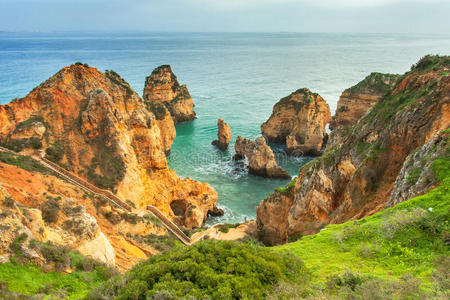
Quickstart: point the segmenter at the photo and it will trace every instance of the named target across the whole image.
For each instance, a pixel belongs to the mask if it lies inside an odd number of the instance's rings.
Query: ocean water
[[[255,217],[255,208],[262,199],[275,188],[285,185],[288,181],[266,179],[246,174],[233,163],[231,158],[234,153],[233,143],[237,135],[255,139],[260,133],[260,125],[270,116],[273,105],[281,98],[302,87],[306,87],[322,95],[334,113],[339,96],[342,91],[358,82],[371,72],[403,73],[422,56],[428,53],[450,55],[450,35],[351,34],[275,33],[154,33],[132,32],[113,33],[109,32],[84,33],[0,33],[0,104],[8,103],[15,98],[24,96],[36,86],[65,66],[78,61],[85,62],[102,70],[113,69],[129,82],[138,93],[142,93],[145,78],[159,65],[170,64],[181,83],[187,84],[195,103],[198,119],[177,126],[177,137],[173,146],[169,164],[180,176],[208,182],[219,192],[219,206],[225,209],[225,216],[211,219],[207,223],[241,221]],[[229,150],[223,153],[210,145],[217,134],[216,121],[220,116],[232,127],[233,139]],[[311,158],[291,158],[283,155],[283,147],[273,145],[279,163],[293,175]]]

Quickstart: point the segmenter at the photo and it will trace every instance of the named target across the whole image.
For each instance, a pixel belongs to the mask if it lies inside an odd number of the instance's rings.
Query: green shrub
[[[219,229],[219,231],[224,233],[228,233],[231,228],[236,228],[241,225],[240,223],[236,223],[234,224],[226,224],[222,225]]]
[[[415,185],[419,179],[422,172],[420,169],[414,169],[410,171],[409,171],[407,179],[407,183],[410,185]]]
[[[152,299],[165,295],[173,296],[175,300],[181,297],[199,299],[259,299],[264,298],[274,285],[281,281],[301,283],[308,279],[309,275],[299,259],[286,253],[275,253],[270,250],[236,242],[218,241],[202,241],[188,248],[178,248],[160,255],[154,256],[145,262],[137,265],[129,272],[122,282],[115,280],[100,287],[95,291],[91,293],[89,299],[99,299],[97,295],[108,295],[112,298],[121,299]]]
[[[61,141],[55,141],[52,145],[46,149],[46,157],[47,159],[56,163],[60,162],[63,157],[64,153],[64,149],[63,144]]]
[[[71,263],[70,249],[65,247],[58,246],[51,243],[44,243],[46,244],[41,244],[39,249],[41,253],[47,262],[51,262],[55,263],[55,267],[57,271],[62,271],[70,267]]]
[[[15,254],[18,256],[21,256],[21,247],[28,237],[26,233],[21,233],[23,234],[18,235],[10,245],[9,247],[13,252]]]
[[[10,196],[8,196],[4,199],[3,204],[6,207],[12,208],[14,207],[16,203],[14,199]]]
[[[4,152],[0,152],[0,161],[7,164],[13,165],[31,172],[39,172],[45,174],[53,174],[52,172],[45,168],[30,157],[28,156],[17,155],[9,153]]]
[[[43,220],[48,223],[53,223],[57,221],[60,208],[60,204],[53,199],[51,198],[45,202],[42,206],[41,208],[42,216]]]

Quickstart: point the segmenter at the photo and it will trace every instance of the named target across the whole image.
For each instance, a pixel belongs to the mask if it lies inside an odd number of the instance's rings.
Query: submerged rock
[[[326,125],[331,121],[331,116],[329,106],[321,96],[305,88],[301,89],[282,99],[274,106],[272,114],[268,120],[260,126],[262,133],[270,142],[286,144],[288,154],[301,155],[320,155],[322,147],[326,138]]]
[[[155,69],[150,76],[146,78],[146,80],[143,95],[144,101],[148,102],[150,106],[154,106],[152,110],[159,110],[162,115],[165,115],[164,108],[168,109],[172,117],[175,124],[186,121],[192,120],[196,118],[196,114],[193,109],[194,105],[192,97],[190,95],[186,85],[180,85],[174,73],[169,65],[164,65]]]
[[[238,136],[235,145],[235,150],[236,152],[235,159],[242,159],[246,156],[249,162],[249,173],[260,176],[264,177],[273,178],[291,178],[287,171],[284,170],[277,165],[274,154],[270,147],[266,143],[265,137],[260,137],[254,141]]]
[[[223,151],[227,149],[230,141],[232,137],[232,134],[230,126],[226,123],[225,123],[223,119],[219,118],[217,123],[218,129],[218,140],[215,140],[211,143],[219,148],[219,149]]]

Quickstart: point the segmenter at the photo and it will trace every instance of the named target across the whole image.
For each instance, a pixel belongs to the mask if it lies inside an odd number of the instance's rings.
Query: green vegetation
[[[354,86],[345,91],[351,94],[357,93],[368,89],[369,90],[375,93],[384,94],[390,90],[392,86],[391,84],[395,82],[399,76],[395,74],[386,74],[374,72],[369,75],[363,80]]]
[[[136,235],[132,236],[131,234],[127,234],[127,238],[132,238],[137,241],[151,246],[161,252],[168,251],[173,249],[177,247],[181,247],[182,245],[172,233],[169,232],[165,235],[156,235],[152,234],[145,236]]]
[[[132,88],[130,86],[119,74],[112,70],[106,70],[105,72],[105,76],[109,79],[115,84],[125,89],[126,91],[127,96],[131,96],[134,92]]]
[[[97,150],[98,156],[96,156],[92,159],[87,175],[89,180],[97,186],[101,188],[106,189],[113,190],[117,183],[121,181],[125,174],[125,164],[123,160],[120,155],[116,154],[115,147],[106,145],[99,139],[96,144],[98,148]],[[100,174],[95,171],[99,168]]]
[[[35,123],[38,122],[45,124],[46,124],[42,116],[33,116],[28,119],[22,122],[18,123],[14,131],[16,132],[21,131],[30,127]]]
[[[427,55],[423,57],[416,63],[416,64],[411,67],[411,71],[416,71],[433,70],[439,67],[446,66],[450,67],[450,57],[448,56],[431,55]]]
[[[55,199],[49,198],[46,202],[42,204],[41,209],[42,215],[42,219],[47,223],[53,223],[57,221],[60,208],[59,204]]]
[[[56,163],[60,162],[62,160],[64,153],[64,149],[63,142],[58,140],[51,145],[51,146],[46,149],[46,155],[45,157],[49,160]]]
[[[413,169],[408,173],[407,182],[410,185],[415,185],[420,177],[421,173],[421,170],[419,169]]]
[[[450,203],[447,198],[450,193],[450,160],[448,155],[436,160],[432,165],[436,178],[441,182],[441,186],[426,194],[407,201],[369,217],[357,221],[353,221],[338,225],[330,225],[318,234],[304,237],[299,241],[274,248],[280,251],[287,250],[304,260],[306,266],[314,276],[311,284],[329,291],[326,293],[336,293],[344,297],[360,299],[368,299],[361,296],[368,292],[377,295],[383,292],[391,298],[398,294],[398,298],[410,297],[409,299],[423,298],[424,292],[428,297],[442,295],[449,286],[443,287],[446,283],[441,278],[448,278],[448,268],[442,270],[437,261],[446,261],[448,267],[448,240]],[[341,283],[348,272],[356,277],[351,284]]]
[[[238,223],[235,223],[237,224],[226,224],[222,225],[219,229],[220,232],[224,233],[228,233],[230,229],[235,228],[236,228],[240,225],[242,224]]]
[[[75,63],[76,66],[81,66],[88,67],[90,66],[86,63],[78,62]]]
[[[114,279],[102,285],[89,294],[88,299],[101,299],[105,297],[120,299],[177,299],[181,297],[199,299],[261,299],[270,291],[273,285],[282,281],[299,284],[306,281],[310,276],[299,259],[286,253],[278,253],[251,244],[223,241],[202,241],[188,248],[179,248],[151,258],[145,262],[138,264],[121,279]]]
[[[0,152],[0,161],[6,164],[10,164],[31,172],[39,172],[45,174],[52,174],[54,173],[50,171],[41,165],[30,157],[29,156],[17,155],[10,153],[4,152]]]
[[[21,233],[10,245],[13,255],[10,259],[11,263],[6,263],[0,264],[0,299],[27,299],[25,295],[39,295],[43,297],[50,296],[67,299],[79,299],[85,297],[88,291],[109,279],[118,275],[117,270],[104,264],[82,255],[65,247],[58,246],[51,243],[43,243],[32,239],[27,242],[28,237],[25,233]],[[28,248],[40,253],[44,260],[43,267],[37,265],[22,253],[22,246],[27,246]],[[73,272],[69,274],[59,273],[69,269]]]
[[[146,101],[145,103],[147,107],[147,109],[151,111],[155,116],[157,120],[162,120],[165,118],[167,111],[166,107],[163,103],[151,101]]]

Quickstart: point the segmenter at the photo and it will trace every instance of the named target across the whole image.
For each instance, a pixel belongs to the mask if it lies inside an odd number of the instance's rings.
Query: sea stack
[[[146,78],[146,80],[143,94],[143,98],[145,102],[155,105],[162,104],[169,110],[175,124],[196,119],[196,114],[193,109],[194,105],[193,100],[186,86],[187,85],[180,85],[174,73],[169,65],[164,65],[155,69],[150,76]],[[163,110],[159,105],[158,109]]]
[[[216,146],[220,149],[220,150],[225,151],[228,147],[230,141],[232,137],[232,134],[230,126],[226,123],[223,119],[219,118],[217,123],[218,129],[218,140],[215,140],[211,143]]]
[[[277,165],[274,154],[270,147],[266,143],[265,137],[259,137],[254,141],[238,136],[235,145],[235,149],[236,153],[235,158],[237,160],[247,157],[249,164],[249,173],[259,176],[271,178],[291,178],[287,171],[284,170]]]
[[[309,89],[303,88],[282,99],[274,106],[272,115],[261,127],[262,134],[271,142],[277,143],[286,144],[286,149],[289,154],[300,155],[311,155],[316,156],[320,155],[322,148],[327,137],[326,130],[326,126],[331,120],[331,116],[329,106],[319,94],[311,92]]]

